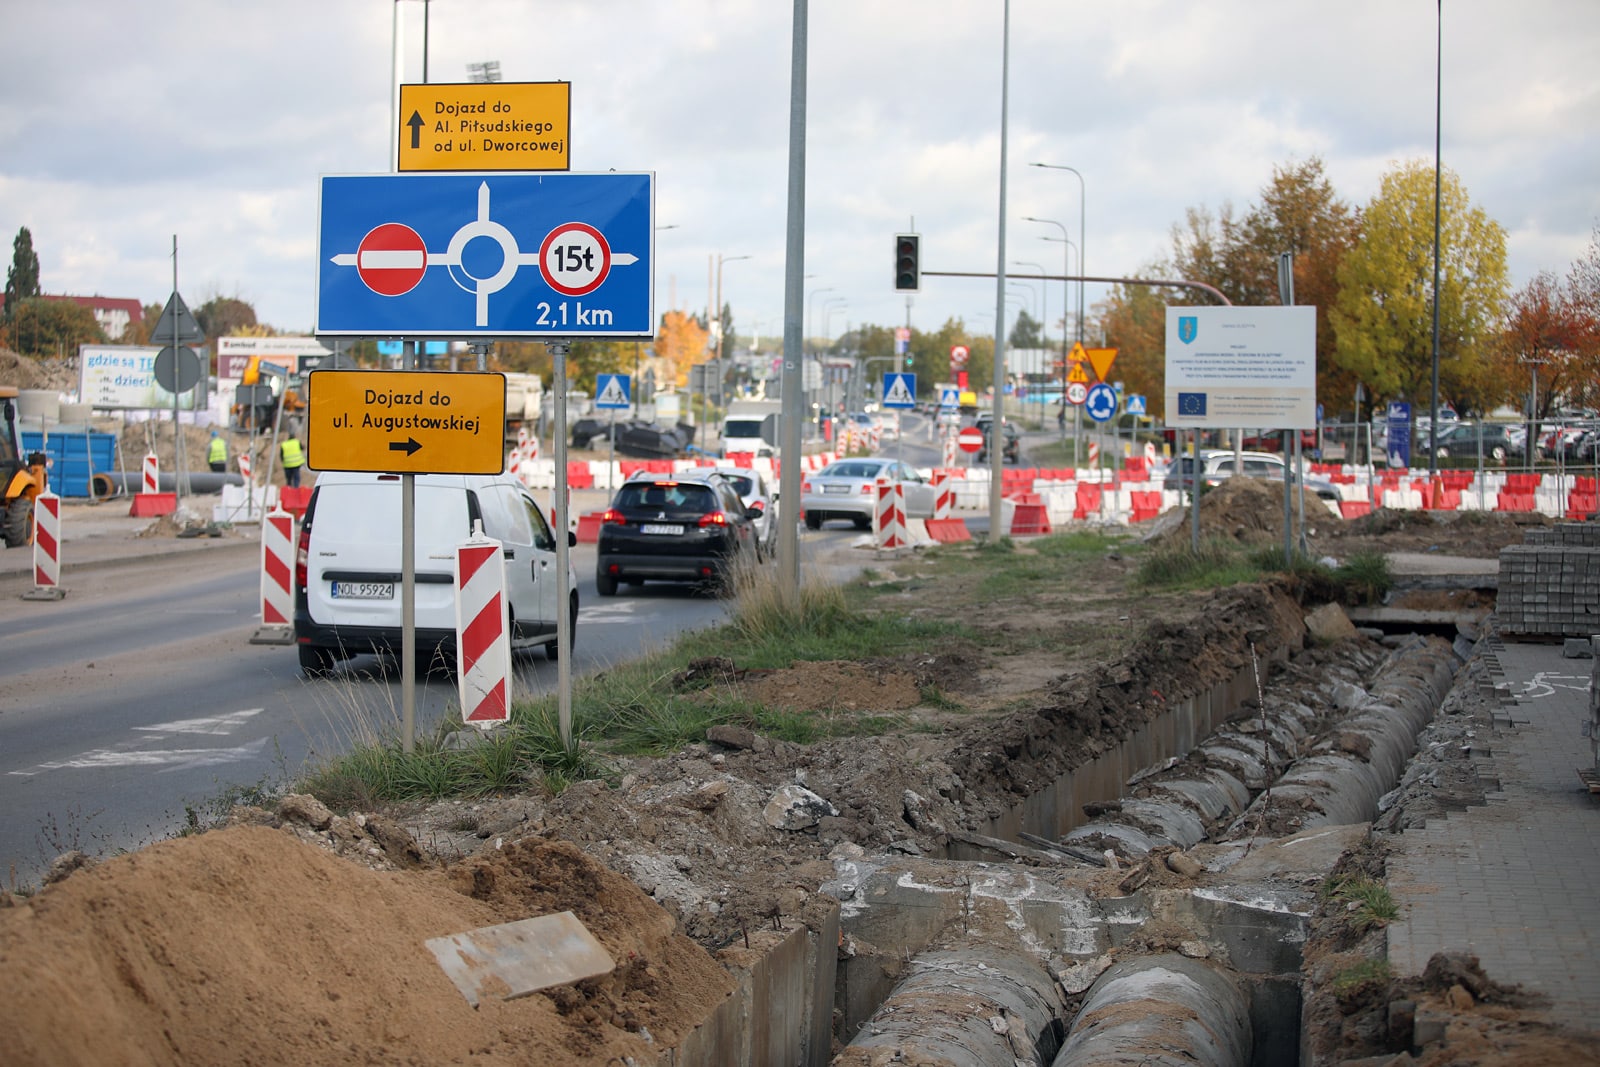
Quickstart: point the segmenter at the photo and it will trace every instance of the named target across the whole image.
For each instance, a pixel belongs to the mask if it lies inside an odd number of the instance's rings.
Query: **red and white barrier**
[[[881,549],[898,549],[909,545],[904,515],[903,488],[899,481],[879,480],[876,484],[877,493],[874,517],[874,532],[876,546]]]
[[[143,459],[142,468],[142,493],[153,494],[159,491],[159,462],[157,456],[153,453],[147,453]]]
[[[59,599],[62,594],[59,588],[60,570],[60,497],[47,491],[36,496],[34,503],[34,535],[33,556],[35,583],[34,599]]]
[[[262,534],[261,599],[261,618],[264,626],[291,626],[293,613],[292,579],[295,551],[295,517],[287,511],[277,509],[263,517]]]
[[[510,714],[511,658],[505,590],[505,573],[501,542],[483,535],[480,522],[472,537],[456,547],[456,617],[458,678],[463,721],[483,728],[507,721]]]
[[[953,426],[945,436],[943,448],[943,467],[948,468],[957,467],[958,445],[957,431]]]
[[[955,494],[949,471],[941,469],[933,472],[932,477],[932,485],[935,498],[933,518],[943,520],[951,517],[951,512],[955,505]]]
[[[244,484],[248,487],[253,485],[252,472],[252,461],[248,450],[239,453],[237,459],[238,469]]]

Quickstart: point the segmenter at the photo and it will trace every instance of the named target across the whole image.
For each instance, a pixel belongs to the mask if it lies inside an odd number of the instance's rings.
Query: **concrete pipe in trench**
[[[1013,1067],[1018,1062],[1044,1062],[1059,1046],[1057,1018],[1062,1006],[1055,983],[1032,953],[1017,944],[995,945],[990,937],[965,939],[922,953],[909,962],[903,979],[834,1062],[835,1067],[859,1067],[893,1060],[935,1067]]]
[[[1231,825],[1226,836],[1231,839],[1250,833],[1263,809],[1270,805],[1294,816],[1296,831],[1324,825],[1343,825],[1374,820],[1379,798],[1393,787],[1415,749],[1417,735],[1434,716],[1450,689],[1460,662],[1451,644],[1441,639],[1419,637],[1398,650],[1372,687],[1369,701],[1318,741],[1313,751],[1295,763]]]
[[[1173,954],[1137,957],[1114,965],[1090,988],[1052,1067],[1105,1067],[1109,1065],[1157,1067],[1243,1067],[1250,1062],[1252,1046],[1248,999],[1242,989],[1225,971],[1209,963]]]

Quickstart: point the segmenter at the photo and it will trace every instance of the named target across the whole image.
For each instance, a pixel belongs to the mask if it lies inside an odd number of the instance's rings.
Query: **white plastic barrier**
[[[252,491],[241,485],[223,485],[221,492],[221,502],[212,506],[212,522],[234,524],[262,521],[263,517],[278,506],[278,486],[256,486]]]

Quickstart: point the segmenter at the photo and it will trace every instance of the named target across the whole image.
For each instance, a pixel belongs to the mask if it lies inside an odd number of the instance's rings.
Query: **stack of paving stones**
[[[1508,634],[1586,637],[1600,632],[1600,523],[1564,523],[1527,530],[1523,545],[1507,546],[1500,551],[1497,614],[1501,631]]]

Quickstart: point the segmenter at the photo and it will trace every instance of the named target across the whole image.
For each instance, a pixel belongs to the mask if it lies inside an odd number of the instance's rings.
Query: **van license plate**
[[[393,599],[394,591],[394,582],[363,582],[337,581],[332,583],[332,599]]]
[[[682,535],[684,531],[684,526],[676,524],[643,524],[640,531],[646,535]]]

